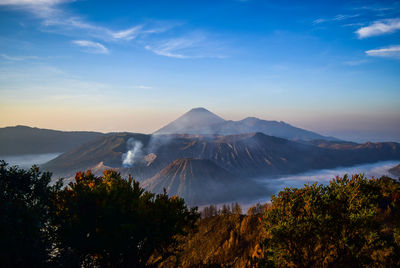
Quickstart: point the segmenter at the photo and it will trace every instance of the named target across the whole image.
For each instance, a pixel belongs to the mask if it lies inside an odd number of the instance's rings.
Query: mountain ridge
[[[296,127],[282,121],[271,121],[260,119],[256,117],[247,117],[241,120],[236,121],[232,120],[226,120],[204,108],[200,107],[192,109],[168,124],[153,133],[154,134],[190,134],[213,135],[231,135],[256,132],[261,132],[268,135],[294,140],[311,140],[315,139],[334,140],[338,140],[338,139],[321,135],[317,133]]]
[[[327,148],[301,143],[259,133],[252,133],[223,136],[209,136],[181,134],[167,135],[153,135],[124,133],[105,136],[86,144],[70,152],[63,154],[43,165],[45,169],[53,172],[58,175],[73,175],[75,171],[93,168],[101,162],[106,166],[116,168],[123,174],[130,174],[140,181],[151,177],[176,159],[185,158],[195,158],[208,159],[238,177],[251,177],[290,174],[316,169],[332,168],[340,166],[348,166],[379,161],[400,159],[400,144],[394,143],[348,144],[343,147],[339,146],[335,147],[334,142]],[[122,163],[124,154],[129,150],[128,146],[130,138],[142,144],[138,160],[132,166],[124,167]],[[69,174],[65,174],[67,170],[71,170]]]
[[[0,155],[4,156],[9,155],[37,154],[52,153],[60,153],[68,151],[83,144],[106,134],[98,132],[88,131],[63,131],[18,125],[16,126],[12,126],[0,128]]]

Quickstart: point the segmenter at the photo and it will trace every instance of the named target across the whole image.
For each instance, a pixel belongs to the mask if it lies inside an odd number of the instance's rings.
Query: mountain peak
[[[335,138],[325,137],[319,134],[303,129],[295,127],[282,121],[269,120],[265,120],[254,117],[248,117],[239,121],[225,120],[206,109],[202,107],[197,107],[190,110],[174,121],[155,132],[154,134],[187,134],[210,135],[229,135],[251,133],[256,132],[260,132],[270,136],[274,136],[287,139],[296,140],[305,140],[322,139],[331,140]]]
[[[204,112],[213,113],[203,107],[195,107],[197,108],[191,108],[193,109],[189,110],[188,114],[190,112]]]
[[[199,108],[194,108],[184,114],[180,117],[174,121],[155,132],[155,134],[209,134],[213,129],[215,125],[224,123],[225,120],[206,109],[201,107],[197,107]]]

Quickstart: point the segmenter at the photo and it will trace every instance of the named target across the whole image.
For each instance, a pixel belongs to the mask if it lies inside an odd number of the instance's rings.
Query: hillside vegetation
[[[316,184],[306,185],[302,188],[285,188],[266,205],[255,205],[244,215],[238,203],[218,209],[213,205],[203,208],[201,220],[196,208],[189,209],[182,198],[175,196],[170,197],[165,193],[156,195],[145,191],[131,178],[123,179],[117,171],[105,170],[102,176],[95,176],[90,171],[77,173],[73,182],[62,188],[62,181],[50,186],[51,174],[41,173],[37,167],[27,170],[7,166],[6,162],[0,161],[0,228],[3,234],[0,244],[0,263],[7,267],[245,267],[400,267],[400,181],[385,177],[368,179],[360,175],[337,177],[325,186]]]

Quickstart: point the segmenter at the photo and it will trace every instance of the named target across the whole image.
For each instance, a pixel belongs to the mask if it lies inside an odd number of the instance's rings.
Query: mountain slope
[[[390,169],[389,170],[390,173],[396,176],[400,177],[400,164],[399,164],[394,167]]]
[[[224,124],[219,126],[217,132],[222,135],[241,134],[256,132],[260,132],[267,135],[279,137],[294,140],[312,140],[316,139],[333,140],[337,139],[330,137],[326,137],[316,133],[310,131],[295,127],[282,121],[281,122],[264,120],[253,117],[249,117],[239,121],[228,121]]]
[[[225,120],[207,110],[203,108],[194,108],[172,122],[155,132],[154,134],[209,134],[213,132],[213,127],[219,124],[224,124]]]
[[[187,203],[193,205],[193,204],[200,205],[204,204],[226,202],[234,200],[239,200],[241,196],[247,196],[251,195],[255,196],[265,194],[266,190],[249,180],[244,181],[237,178],[227,171],[217,165],[212,160],[202,159],[184,158],[175,160],[151,178],[142,182],[142,186],[151,192],[162,193],[164,188],[169,195],[177,195],[184,198]]]
[[[105,134],[97,132],[75,131],[60,131],[45,129],[34,128],[25,126],[16,126],[14,127],[10,127],[0,128],[0,155],[14,155],[33,154],[56,153],[69,151],[83,144],[105,135]]]
[[[262,120],[254,117],[249,117],[239,121],[227,121],[207,110],[203,108],[197,108],[191,110],[169,124],[155,132],[154,134],[191,134],[214,135],[232,135],[259,132],[269,135],[294,140],[311,140],[315,139],[332,140],[337,140],[331,137],[326,137],[316,133],[292,126],[284,122]]]
[[[130,138],[134,138],[145,143],[147,143],[150,137],[149,135],[128,133],[117,133],[115,134],[109,134],[101,137],[63,154],[52,160],[42,165],[42,169],[51,171],[57,176],[73,176],[77,171],[95,168],[102,162],[103,165],[114,168],[120,168],[122,165],[122,156],[127,150],[127,143]]]
[[[124,175],[130,174],[140,181],[152,177],[158,172],[177,159],[186,158],[197,158],[210,160],[236,177],[246,178],[297,173],[315,169],[335,168],[341,166],[350,166],[365,163],[371,163],[379,161],[400,159],[400,143],[382,143],[348,144],[343,147],[332,144],[330,149],[296,142],[259,133],[253,133],[237,135],[221,136],[182,135],[150,135],[126,133],[105,136],[60,156],[43,165],[44,169],[54,172],[58,176],[71,176],[77,171],[96,167],[101,161],[106,166],[116,168]],[[129,141],[133,139],[143,145],[131,165],[124,166],[122,156],[129,150]]]

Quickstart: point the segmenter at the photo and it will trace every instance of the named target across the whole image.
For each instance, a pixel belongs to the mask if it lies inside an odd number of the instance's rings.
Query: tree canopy
[[[77,173],[74,181],[63,187],[61,180],[51,187],[51,173],[42,173],[35,166],[28,170],[7,166],[6,162],[0,161],[0,228],[1,232],[0,247],[0,261],[2,266],[9,267],[82,267],[136,267],[155,266],[170,256],[176,254],[183,237],[193,230],[199,217],[196,208],[188,209],[183,199],[175,196],[169,197],[166,193],[157,195],[147,192],[132,178],[125,180],[116,171],[106,170],[103,176],[94,176],[90,171]]]
[[[400,262],[400,216],[399,212],[400,202],[400,183],[384,176],[380,179],[367,179],[361,175],[355,175],[350,178],[346,176],[332,180],[328,186],[313,184],[300,189],[296,188],[286,188],[277,195],[272,197],[272,204],[267,210],[263,219],[267,237],[263,243],[265,252],[258,266],[299,267],[323,266],[346,267],[385,266],[398,266]]]
[[[77,173],[75,180],[57,194],[53,201],[54,207],[56,212],[53,223],[57,228],[56,236],[59,253],[62,257],[62,263],[67,263],[66,258],[74,264],[100,265],[104,267],[141,267],[146,265],[153,254],[159,255],[159,260],[154,260],[155,263],[174,254],[179,235],[186,235],[194,226],[198,218],[196,208],[188,209],[181,198],[174,196],[170,198],[165,193],[157,195],[144,191],[132,178],[125,180],[120,177],[119,173],[107,169],[102,177],[96,177],[89,171],[85,173],[81,172]]]
[[[100,176],[96,176],[89,171],[77,173],[73,181],[64,186],[61,180],[51,186],[51,173],[43,173],[35,166],[28,170],[8,166],[4,161],[0,161],[0,264],[6,267],[154,267],[160,266],[165,267],[221,266],[238,267],[249,266],[268,267],[400,267],[400,181],[385,177],[368,179],[361,175],[338,177],[332,180],[329,185],[312,184],[299,188],[286,188],[271,199],[271,203],[263,205],[258,204],[249,209],[248,215],[243,215],[239,204],[223,205],[219,210],[214,204],[204,208],[201,221],[196,208],[188,208],[183,199],[175,196],[170,197],[165,193],[156,195],[145,191],[133,178],[124,179],[115,171],[107,170]]]
[[[52,195],[52,189],[49,185],[51,178],[51,173],[41,173],[35,165],[31,169],[26,170],[8,166],[6,162],[0,160],[0,238],[0,262],[3,267],[35,267],[44,266],[47,262],[47,257],[50,246],[47,232],[46,231],[48,224],[50,199]]]

